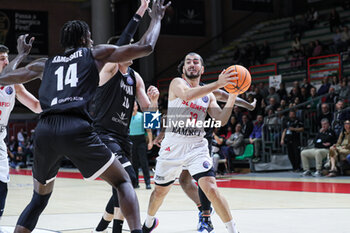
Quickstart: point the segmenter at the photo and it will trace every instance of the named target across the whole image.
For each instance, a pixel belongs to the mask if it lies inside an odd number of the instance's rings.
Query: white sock
[[[238,229],[237,231],[235,224],[233,220],[230,221],[225,223],[225,225],[229,233],[238,233]]]
[[[151,216],[147,214],[147,216],[145,222],[146,227],[149,228],[152,226],[155,218],[154,216]]]

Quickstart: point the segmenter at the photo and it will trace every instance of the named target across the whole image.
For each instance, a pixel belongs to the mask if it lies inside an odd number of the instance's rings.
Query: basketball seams
[[[251,79],[249,71],[247,71],[245,67],[238,65],[233,65],[229,67],[228,68],[228,69],[232,67],[234,70],[234,72],[237,72],[238,79],[233,82],[237,85],[231,84],[229,84],[224,87],[225,90],[231,93],[241,94],[245,92],[248,86],[248,89],[251,83]],[[248,81],[248,74],[250,78],[250,79],[249,83],[245,85],[246,81]],[[243,73],[242,75],[244,69],[244,76],[242,79]]]

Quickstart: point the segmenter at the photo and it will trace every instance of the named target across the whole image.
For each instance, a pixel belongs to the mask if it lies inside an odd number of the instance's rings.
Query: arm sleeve
[[[116,44],[118,46],[129,44],[135,33],[139,25],[141,18],[141,16],[137,14],[135,14],[126,27],[122,33],[119,39]]]

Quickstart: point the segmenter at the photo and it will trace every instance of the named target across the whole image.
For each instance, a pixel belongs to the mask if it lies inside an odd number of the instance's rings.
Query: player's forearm
[[[161,19],[159,18],[153,18],[151,21],[149,26],[147,30],[143,36],[138,43],[141,45],[150,46],[151,49],[151,53],[154,49],[154,48],[159,36],[161,25]]]
[[[18,69],[11,72],[6,73],[2,73],[0,76],[0,85],[6,85],[19,84],[28,82],[37,78],[38,76],[37,72],[32,72],[34,71],[29,70],[25,67]]]
[[[230,94],[227,102],[222,110],[222,111],[218,119],[219,121],[220,119],[221,123],[222,126],[226,125],[231,115],[233,107],[234,106],[237,95],[234,94]]]
[[[18,65],[22,62],[27,55],[28,54],[18,54],[5,68],[2,73],[4,74],[12,71],[16,69],[17,69]]]
[[[158,101],[150,101],[149,110],[150,111],[157,111],[158,109]]]
[[[218,89],[218,83],[216,82],[215,82],[208,84],[208,85],[191,88],[185,90],[184,96],[183,100],[188,101],[200,98],[212,92],[217,89]]]
[[[250,111],[254,110],[254,106],[249,103],[243,99],[238,97],[236,99],[235,105],[248,109]]]

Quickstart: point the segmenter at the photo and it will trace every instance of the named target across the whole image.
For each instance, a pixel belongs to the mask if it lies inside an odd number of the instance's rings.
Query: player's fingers
[[[31,37],[30,41],[29,42],[30,45],[32,45],[35,39],[35,37]]]
[[[235,69],[233,67],[229,67],[229,68],[225,70],[225,73],[229,73],[233,71]]]
[[[165,5],[165,9],[169,7],[171,5],[171,1],[170,1]]]

